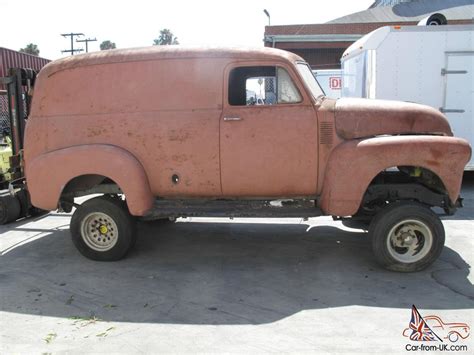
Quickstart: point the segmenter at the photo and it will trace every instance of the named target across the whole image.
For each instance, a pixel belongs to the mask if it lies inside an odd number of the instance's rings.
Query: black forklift
[[[23,155],[24,132],[30,109],[34,85],[37,73],[33,69],[17,68],[9,68],[7,77],[0,77],[0,83],[6,87],[7,105],[4,124],[2,124],[2,130],[3,144],[11,147],[11,155],[9,154],[8,164],[0,173],[0,224],[5,224],[16,220],[20,218],[37,215],[41,211],[31,205],[24,174]]]

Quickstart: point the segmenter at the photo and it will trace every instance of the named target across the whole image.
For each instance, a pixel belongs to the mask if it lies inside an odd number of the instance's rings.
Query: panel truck
[[[343,82],[342,97],[360,97],[374,99],[386,99],[420,103],[433,107],[446,115],[455,135],[464,138],[473,144],[474,140],[474,114],[473,110],[474,96],[474,25],[445,25],[441,26],[389,26],[380,28],[366,35],[354,43],[346,50],[341,59],[343,71]],[[474,170],[474,158],[466,166],[466,170]]]
[[[439,217],[431,208],[437,206],[452,215],[461,206],[460,193],[463,170],[472,153],[468,142],[454,136],[444,114],[430,107],[412,103],[358,99],[329,99],[324,96],[309,67],[298,55],[276,49],[190,48],[175,46],[103,51],[58,60],[45,66],[36,77],[30,115],[27,120],[24,143],[25,186],[33,206],[44,210],[75,211],[69,224],[73,243],[83,255],[93,260],[110,261],[121,259],[134,245],[136,238],[135,224],[137,219],[145,220],[197,216],[228,217],[313,217],[328,215],[338,219],[354,219],[367,223],[375,258],[386,268],[404,272],[421,270],[435,261],[443,248],[445,233]],[[254,81],[262,82],[267,100],[261,105],[248,104],[247,91]],[[76,197],[98,194],[79,205]]]

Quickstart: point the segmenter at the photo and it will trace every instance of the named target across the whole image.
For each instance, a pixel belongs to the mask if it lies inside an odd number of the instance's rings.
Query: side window
[[[231,70],[229,78],[228,99],[230,105],[239,106],[262,105],[271,105],[278,104],[297,103],[302,101],[301,95],[286,70],[280,67],[270,66],[254,66],[250,67],[239,67]]]
[[[301,101],[301,97],[297,89],[288,73],[285,69],[278,67],[277,70],[277,91],[278,103],[296,103]]]

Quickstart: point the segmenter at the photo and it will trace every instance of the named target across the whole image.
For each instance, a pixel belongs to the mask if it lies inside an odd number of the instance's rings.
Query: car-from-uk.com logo
[[[414,304],[412,308],[410,321],[407,328],[403,330],[402,335],[409,338],[410,342],[406,344],[405,349],[409,351],[468,351],[467,345],[459,344],[470,336],[470,326],[466,323],[457,322],[451,323],[445,321],[436,315],[428,315],[423,318]]]

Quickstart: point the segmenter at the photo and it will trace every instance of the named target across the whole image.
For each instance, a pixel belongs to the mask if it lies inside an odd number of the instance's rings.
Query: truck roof
[[[44,75],[49,75],[63,70],[86,66],[114,63],[168,59],[214,58],[250,59],[253,60],[280,60],[294,62],[304,60],[297,55],[286,51],[267,47],[259,48],[233,47],[188,47],[174,45],[170,46],[160,46],[107,50],[67,57],[52,62],[43,68]]]
[[[377,49],[378,47],[390,33],[404,33],[408,32],[427,33],[440,32],[438,33],[461,31],[474,31],[474,25],[453,25],[431,26],[408,26],[399,25],[395,26],[383,26],[369,33],[358,40],[346,49],[341,58],[341,62],[367,50]]]

